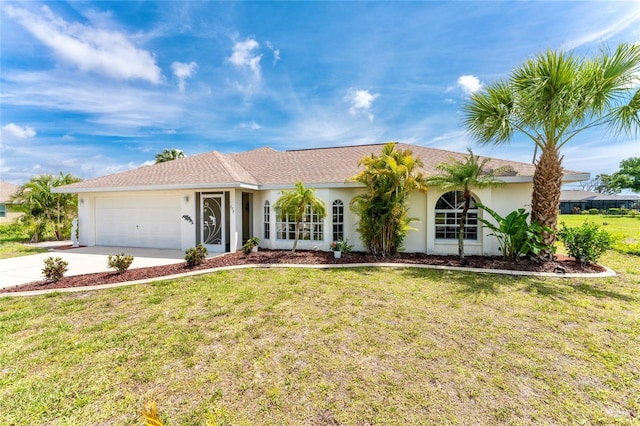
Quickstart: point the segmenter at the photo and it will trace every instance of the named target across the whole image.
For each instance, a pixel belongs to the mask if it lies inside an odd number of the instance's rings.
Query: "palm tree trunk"
[[[464,248],[464,234],[466,223],[467,214],[470,207],[471,194],[469,190],[464,190],[464,204],[459,225],[458,240],[459,257],[463,260],[465,259]]]
[[[296,250],[299,237],[300,227],[301,222],[299,220],[297,223],[296,221],[295,232],[295,237],[292,250],[292,253],[295,253],[295,249]]]
[[[542,231],[543,242],[551,246],[554,244],[556,238],[557,220],[561,191],[562,178],[563,174],[562,159],[557,148],[543,149],[536,165],[533,181],[531,220],[551,229],[552,232]],[[551,260],[553,254],[551,250],[545,250],[540,256],[546,259]]]

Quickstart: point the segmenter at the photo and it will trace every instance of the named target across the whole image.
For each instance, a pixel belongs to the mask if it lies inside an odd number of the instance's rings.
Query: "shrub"
[[[128,255],[123,254],[125,253],[120,253],[122,254],[110,255],[108,257],[108,267],[113,268],[117,270],[120,275],[126,272],[131,265],[135,257]]]
[[[584,210],[580,211],[580,214],[582,215],[586,215],[593,214],[589,211],[591,210]]]
[[[248,239],[242,247],[242,250],[243,254],[247,255],[251,252],[253,248],[258,246],[259,244],[259,238],[257,237],[253,237],[249,239]]]
[[[630,217],[635,218],[639,214],[637,210],[629,210],[627,214]]]
[[[506,259],[515,261],[520,257],[530,254],[538,255],[543,250],[549,250],[552,248],[543,242],[542,235],[542,230],[550,230],[535,222],[530,224],[526,223],[529,215],[525,210],[521,208],[511,212],[504,218],[488,207],[478,204],[478,207],[488,212],[495,220],[498,226],[482,218],[477,218],[492,231],[491,236],[495,236],[498,240],[500,250]]]
[[[59,257],[53,258],[54,257],[49,257],[44,260],[45,267],[41,270],[44,276],[47,280],[54,282],[58,282],[64,275],[68,270],[68,262]]]
[[[592,215],[596,215],[599,214],[599,209],[595,208],[592,208],[588,210],[588,213]]]
[[[607,210],[607,214],[612,215],[620,215],[621,213],[621,209],[619,208],[610,208]]]
[[[202,244],[198,244],[196,247],[192,248],[186,250],[185,255],[185,259],[187,266],[192,267],[198,266],[198,265],[202,264],[208,254],[208,250]]]
[[[339,251],[345,254],[351,253],[353,246],[348,243],[348,239],[343,241],[342,240],[338,241],[335,241],[330,244],[330,249],[333,251]]]
[[[596,224],[591,222],[585,221],[581,226],[568,228],[563,221],[560,229],[557,234],[558,238],[563,242],[569,254],[577,260],[583,261],[586,263],[596,263],[600,256],[612,245],[612,239],[610,234],[602,229]]]

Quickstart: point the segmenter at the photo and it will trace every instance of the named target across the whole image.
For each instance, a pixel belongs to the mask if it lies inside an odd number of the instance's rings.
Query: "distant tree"
[[[495,82],[479,92],[474,93],[468,103],[464,106],[466,128],[481,143],[502,144],[510,142],[515,133],[520,133],[531,139],[535,146],[541,153],[535,164],[531,213],[530,220],[550,229],[542,232],[545,244],[552,246],[555,239],[563,173],[561,149],[583,131],[598,126],[604,126],[618,133],[636,134],[640,127],[640,44],[621,44],[612,52],[605,50],[593,57],[580,58],[571,53],[549,50],[530,59],[512,71],[508,79]],[[551,260],[551,251],[546,251],[544,256]]]
[[[464,204],[459,224],[458,237],[458,245],[459,257],[464,260],[465,259],[464,248],[464,233],[469,209],[472,197],[472,190],[498,186],[502,185],[505,183],[496,176],[511,169],[507,167],[491,170],[486,170],[485,167],[491,158],[486,158],[481,161],[479,156],[475,156],[470,148],[468,150],[469,154],[464,161],[451,158],[449,162],[439,163],[436,167],[442,174],[429,177],[427,180],[428,185],[438,186],[444,191],[459,191],[463,192]]]
[[[300,225],[309,211],[313,211],[322,219],[327,216],[326,207],[323,201],[315,196],[315,190],[311,188],[306,188],[302,182],[296,182],[294,190],[285,190],[281,191],[281,195],[274,205],[274,208],[279,215],[295,220],[295,236],[292,253],[295,253],[299,239],[299,235],[302,230]]]
[[[184,152],[179,149],[165,149],[161,152],[156,154],[155,159],[155,164],[171,161],[180,158],[184,158],[185,156]]]
[[[635,192],[640,192],[640,157],[631,157],[620,162],[620,170],[611,175],[615,185],[623,189],[630,189]]]
[[[410,224],[414,219],[409,216],[408,198],[411,192],[416,191],[426,192],[427,188],[424,175],[418,170],[423,165],[421,161],[413,157],[411,150],[400,151],[395,149],[395,143],[387,143],[383,148],[381,154],[364,157],[359,164],[365,168],[349,180],[365,184],[365,192],[354,197],[351,202],[351,209],[360,217],[357,229],[368,252],[382,257],[395,254],[401,249],[403,241],[410,229]]]
[[[580,184],[581,188],[586,191],[594,192],[611,195],[619,193],[620,189],[616,183],[615,183],[612,175],[604,174],[598,174],[592,179],[585,181]]]
[[[71,175],[61,173],[57,176],[46,174],[32,177],[30,181],[19,187],[18,191],[11,197],[11,201],[19,206],[18,208],[25,213],[24,221],[33,226],[33,233],[32,240],[38,241],[48,226],[52,228],[55,239],[60,240],[68,236],[72,219],[77,215],[77,194],[53,193],[51,188],[78,182],[82,179]]]

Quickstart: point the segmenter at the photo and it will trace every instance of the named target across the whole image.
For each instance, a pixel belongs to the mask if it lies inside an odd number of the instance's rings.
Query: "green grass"
[[[39,253],[46,252],[47,248],[42,248],[24,245],[22,242],[28,241],[30,237],[28,229],[24,224],[17,223],[0,225],[0,259],[5,259],[14,257],[23,256]]]
[[[620,276],[607,278],[569,279],[499,276],[434,270],[365,268],[323,271],[302,269],[240,270],[102,291],[0,299],[0,425],[52,424],[139,424],[143,403],[154,399],[166,425],[234,424],[637,424],[640,408],[640,271],[636,257],[609,251],[601,262],[622,271]]]
[[[627,216],[605,215],[560,215],[558,219],[558,224],[565,222],[566,226],[571,227],[579,226],[586,221],[595,223],[611,234],[614,238],[613,249],[622,253],[640,255],[640,215],[635,217]]]

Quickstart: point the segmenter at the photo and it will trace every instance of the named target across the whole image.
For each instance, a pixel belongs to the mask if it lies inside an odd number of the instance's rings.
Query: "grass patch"
[[[21,425],[38,424],[137,423],[144,403],[155,399],[161,417],[168,425],[241,424],[635,424],[640,414],[640,269],[636,258],[609,251],[602,263],[622,270],[621,276],[597,279],[567,279],[502,276],[404,268],[394,269],[366,268],[322,271],[308,269],[240,270],[102,291],[24,298],[0,298],[0,423]]]
[[[640,255],[640,216],[633,217],[629,216],[603,215],[560,215],[558,218],[558,224],[563,222],[569,227],[574,227],[582,224],[587,221],[597,224],[611,234],[615,241],[611,248],[621,253]]]
[[[40,253],[46,252],[49,250],[46,248],[30,246],[15,242],[9,242],[0,244],[0,259],[4,259],[35,254]]]

